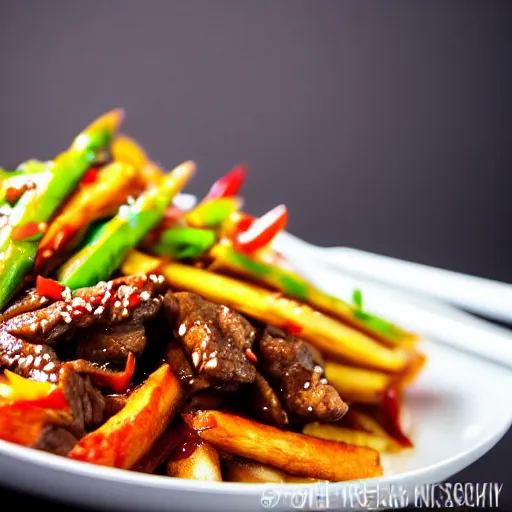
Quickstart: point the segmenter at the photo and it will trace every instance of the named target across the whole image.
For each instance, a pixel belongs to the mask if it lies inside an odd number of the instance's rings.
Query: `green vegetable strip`
[[[151,252],[160,256],[169,256],[178,260],[190,258],[198,258],[211,248],[216,241],[216,235],[212,230],[184,227],[173,227],[162,232],[156,244],[151,248]]]
[[[413,336],[387,321],[354,307],[335,297],[326,294],[309,283],[298,274],[277,266],[255,260],[234,250],[229,242],[223,241],[212,248],[209,253],[219,267],[250,277],[288,296],[308,303],[319,310],[345,321],[349,324],[359,328],[385,342],[394,345],[406,341],[411,341]]]
[[[98,153],[107,148],[122,118],[122,111],[113,111],[101,117],[77,136],[69,149],[45,165],[45,169],[37,179],[36,187],[25,192],[11,211],[8,225],[4,226],[0,233],[0,310],[4,308],[15,292],[23,283],[24,279],[32,268],[37,250],[38,242],[42,235],[42,231],[36,236],[20,240],[12,237],[13,231],[29,226],[41,226],[49,221],[56,210],[78,184],[83,175],[95,160]],[[23,170],[31,169],[29,164]]]
[[[116,216],[102,226],[99,230],[94,233],[92,240],[79,251],[60,268],[57,274],[58,280],[64,285],[74,289],[93,285],[100,281],[107,280],[111,275],[122,263],[127,254],[138,245],[147,233],[160,222],[164,215],[166,208],[171,204],[174,197],[184,186],[193,174],[195,167],[192,162],[186,162],[164,177],[161,183],[139,196],[135,202],[121,207]]]
[[[222,198],[214,199],[201,203],[191,211],[186,214],[185,217],[186,222],[192,227],[201,228],[211,228],[219,226],[224,221],[233,213],[240,208],[240,200],[233,197],[224,197]]]

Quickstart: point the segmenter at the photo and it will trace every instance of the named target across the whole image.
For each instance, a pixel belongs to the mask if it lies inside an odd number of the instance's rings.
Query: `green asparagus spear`
[[[9,223],[3,227],[0,233],[0,311],[5,306],[15,292],[22,284],[33,265],[39,241],[46,227],[46,224],[60,205],[78,184],[81,178],[100,153],[108,147],[124,115],[122,110],[113,110],[97,119],[76,137],[69,149],[45,165],[45,169],[38,176],[36,186],[24,192],[10,212]],[[28,171],[29,164],[20,170]]]
[[[155,245],[151,248],[151,252],[157,255],[165,256],[169,256],[175,259],[179,259],[198,258],[208,250],[216,241],[216,235],[214,231],[206,229],[176,226],[163,231]]]
[[[186,162],[176,168],[158,184],[139,196],[132,204],[123,205],[115,216],[95,232],[91,240],[58,270],[57,276],[60,283],[73,289],[90,286],[100,281],[107,280],[111,275],[122,263],[127,254],[138,245],[147,233],[160,222],[164,215],[166,209],[171,203],[174,197],[185,185],[195,171],[195,164],[191,162]]]

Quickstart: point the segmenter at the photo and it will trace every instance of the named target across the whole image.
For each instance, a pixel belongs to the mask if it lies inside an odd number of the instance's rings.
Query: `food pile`
[[[293,271],[293,264],[273,249],[272,242],[287,225],[288,211],[283,204],[257,218],[244,213],[241,195],[248,168],[240,164],[214,183],[208,193],[191,209],[179,208],[176,198],[195,174],[195,163],[183,162],[168,173],[153,161],[136,141],[120,132],[124,111],[114,110],[103,115],[77,135],[69,147],[50,161],[29,160],[14,170],[0,170],[0,439],[82,461],[134,471],[200,480],[254,482],[308,482],[318,480],[340,481],[381,476],[380,454],[414,447],[403,429],[401,414],[402,393],[422,368],[426,358],[418,351],[416,336],[365,310],[361,292],[356,289],[352,305],[321,291]]]

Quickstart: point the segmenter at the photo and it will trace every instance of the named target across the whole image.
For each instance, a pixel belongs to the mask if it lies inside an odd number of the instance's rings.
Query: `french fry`
[[[238,416],[218,411],[200,411],[183,415],[183,419],[204,440],[220,450],[281,469],[291,474],[332,481],[341,481],[382,476],[379,454],[374,450],[316,438],[293,432],[285,431]]]
[[[145,382],[130,395],[125,406],[116,414],[107,420],[101,427],[82,438],[69,454],[70,458],[97,464],[125,469],[130,469],[150,450],[154,442],[163,432],[182,403],[183,393],[181,385],[168,364],[163,364],[160,368],[150,375]]]
[[[405,368],[408,362],[408,353],[400,348],[392,349],[384,346],[363,333],[345,325],[334,319],[321,313],[298,301],[286,298],[280,294],[230,277],[214,274],[206,270],[174,262],[163,264],[157,259],[140,253],[131,253],[122,266],[122,273],[138,273],[147,269],[150,263],[160,270],[172,288],[197,293],[207,299],[231,307],[260,321],[279,326],[294,325],[300,332],[301,337],[324,352],[353,362],[358,365],[391,372],[399,372]]]
[[[357,368],[342,364],[329,361],[324,362],[325,375],[330,384],[337,390],[344,400],[349,402],[372,403],[379,403],[382,399],[382,395],[392,382],[392,376],[386,373],[367,369]]]
[[[179,434],[179,430],[173,421],[156,441],[151,448],[137,463],[132,469],[139,472],[151,474],[164,463],[178,446],[181,441]]]
[[[199,442],[194,448],[191,454],[186,457],[176,457],[169,460],[167,466],[167,472],[168,476],[187,479],[197,480],[218,481],[222,481],[222,476],[218,451],[209,444],[204,442]]]
[[[269,246],[249,256],[238,252],[234,249],[231,241],[225,238],[210,249],[209,256],[214,259],[213,268],[217,271],[228,271],[251,279],[263,285],[277,290],[290,297],[303,301],[322,312],[366,333],[370,336],[391,346],[397,346],[412,347],[417,341],[417,336],[404,330],[396,325],[375,316],[366,313],[362,315],[356,308],[336,297],[327,294],[315,287],[301,276],[290,269],[275,263],[278,257],[274,250]]]
[[[303,429],[303,433],[317,438],[345,443],[356,446],[368,447],[382,453],[387,452],[396,452],[404,449],[401,445],[388,435],[380,435],[374,434],[360,430],[351,429],[331,424],[322,424],[315,422],[306,425]]]
[[[322,481],[317,479],[301,477],[290,475],[283,471],[271,466],[244,459],[235,457],[231,458],[226,458],[223,462],[223,469],[224,479],[231,482],[254,483],[275,483],[279,484],[290,483],[312,483]]]

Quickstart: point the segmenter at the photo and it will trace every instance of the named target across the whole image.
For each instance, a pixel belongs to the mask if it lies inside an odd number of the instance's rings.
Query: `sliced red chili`
[[[399,391],[394,387],[390,387],[384,394],[382,398],[382,408],[387,418],[387,430],[402,446],[412,446],[412,443],[408,437],[403,431],[400,421],[400,416],[401,404]]]
[[[257,361],[257,357],[254,353],[249,347],[247,350],[246,348],[245,354],[247,358],[250,361],[254,364],[257,364],[258,360]]]
[[[172,225],[179,221],[184,215],[186,212],[174,205],[170,205],[166,210],[164,214],[164,222],[166,226],[168,225]]]
[[[282,326],[283,330],[287,332],[289,335],[294,336],[299,336],[302,332],[302,327],[294,322],[288,321]]]
[[[225,197],[232,197],[239,191],[246,178],[248,169],[246,164],[242,163],[232,169],[225,175],[214,183],[205,198],[205,200],[215,199]]]
[[[89,185],[96,182],[98,178],[98,169],[96,168],[91,168],[87,171],[86,171],[82,178],[80,183],[83,185]]]
[[[129,352],[124,370],[120,372],[99,372],[91,373],[91,377],[96,385],[106,387],[117,393],[122,393],[128,390],[132,378],[135,370],[135,357],[133,353]]]
[[[46,227],[46,225],[42,225],[34,222],[29,222],[19,226],[15,226],[12,231],[11,235],[11,239],[15,241],[20,241],[27,240],[38,235],[42,234]]]
[[[240,219],[237,223],[235,229],[235,231],[237,235],[241,233],[245,232],[249,229],[256,219],[255,217],[246,214],[242,214]]]
[[[277,235],[281,231],[286,228],[288,217],[288,213],[285,205],[279,205],[271,210],[261,217],[253,222],[248,229],[237,236],[234,245],[235,249],[241,252],[252,253],[268,245]]]
[[[50,298],[56,300],[62,300],[62,294],[66,288],[63,285],[52,279],[46,278],[39,275],[36,279],[36,289],[39,295]]]

